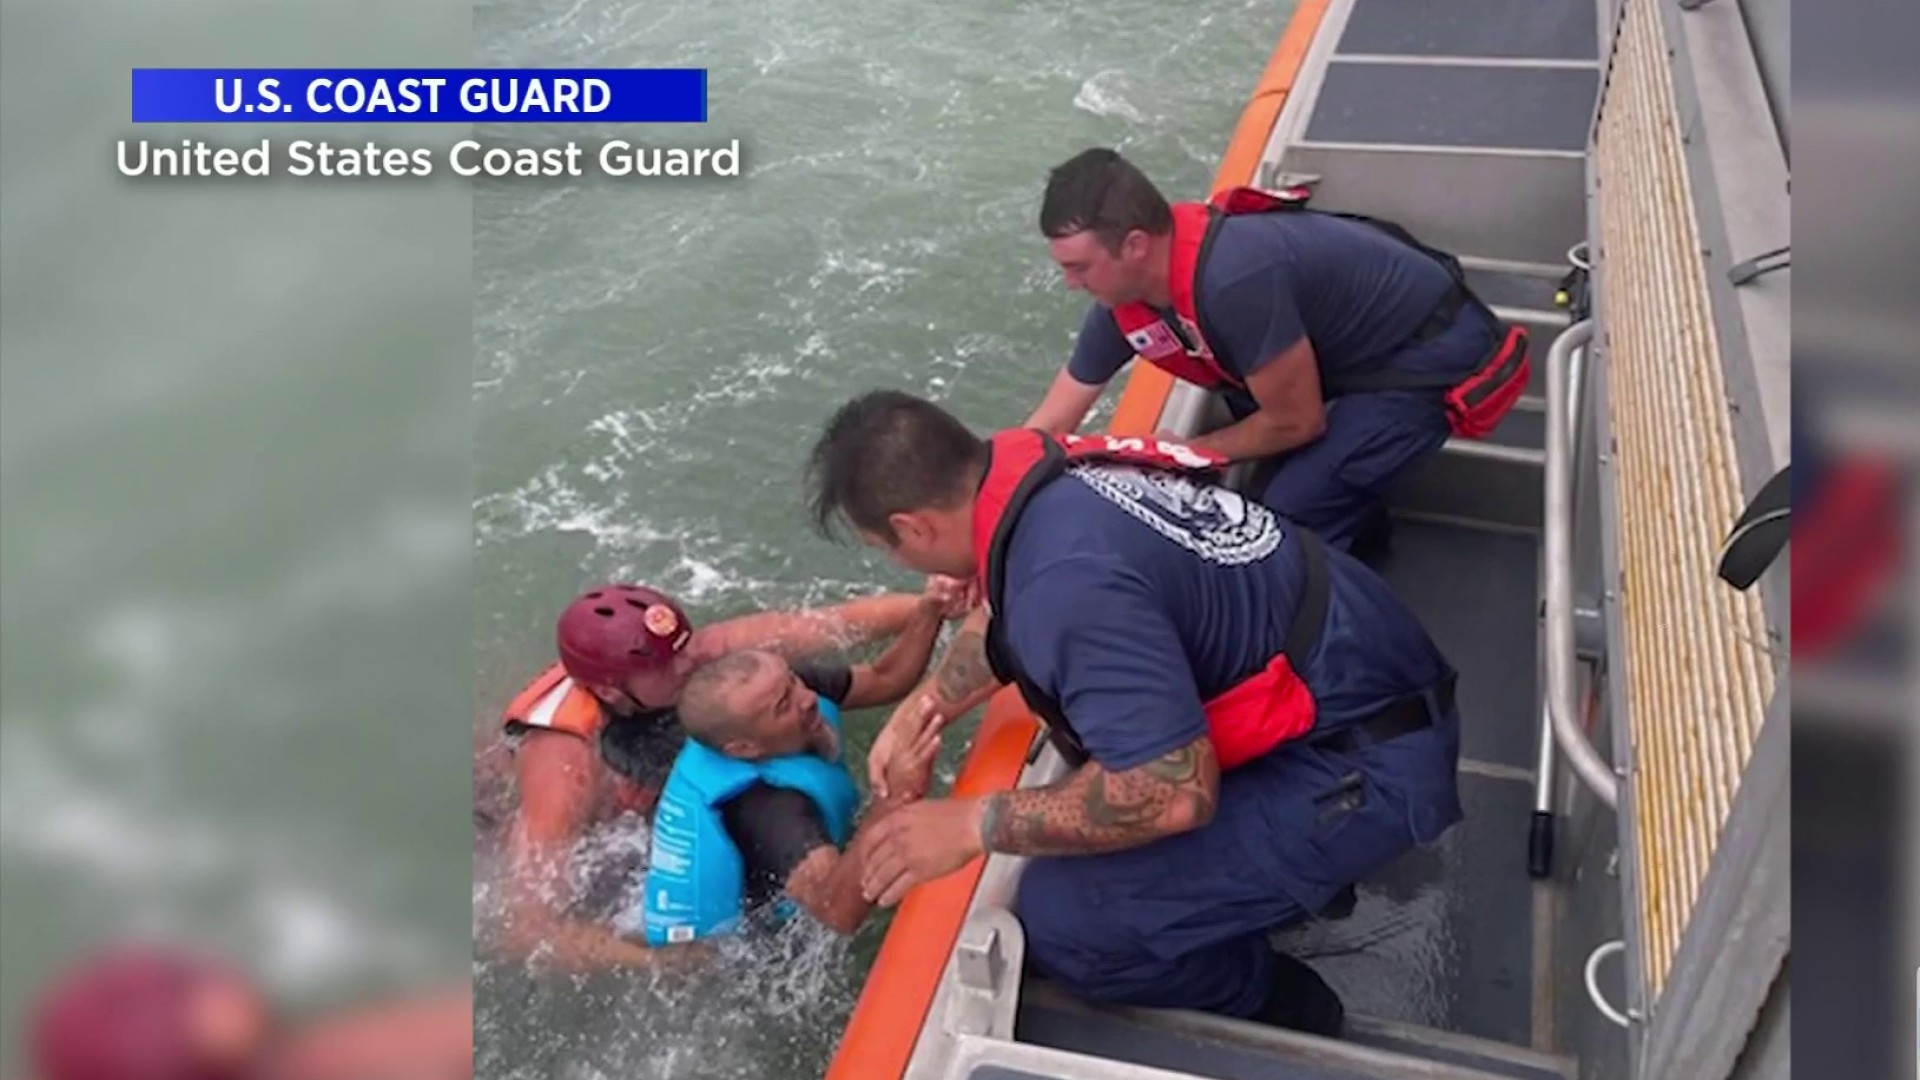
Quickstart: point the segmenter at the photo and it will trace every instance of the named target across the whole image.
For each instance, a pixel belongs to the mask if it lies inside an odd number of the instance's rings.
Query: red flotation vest
[[[1121,304],[1110,310],[1117,326],[1137,356],[1177,377],[1209,390],[1244,387],[1244,381],[1222,366],[1209,343],[1195,300],[1209,249],[1224,218],[1243,214],[1306,211],[1307,193],[1299,187],[1275,194],[1248,186],[1224,189],[1205,203],[1174,203],[1169,273],[1170,298],[1175,321],[1170,324],[1155,307],[1144,303]],[[1507,327],[1497,348],[1463,379],[1387,371],[1322,378],[1322,392],[1329,397],[1355,392],[1396,389],[1446,389],[1445,404],[1454,434],[1479,439],[1492,432],[1525,391],[1531,373],[1527,330],[1517,325]],[[1468,287],[1456,258],[1421,243],[1398,224],[1355,214],[1334,215],[1373,226],[1439,262],[1453,280],[1463,303],[1479,307],[1498,325],[1490,312]]]
[[[1050,737],[1071,764],[1085,763],[1088,756],[1059,702],[1027,676],[1005,640],[1005,552],[1016,523],[1033,495],[1075,463],[1108,462],[1205,476],[1225,467],[1227,460],[1209,451],[1152,439],[1105,436],[1050,436],[1034,429],[1003,431],[992,438],[989,467],[976,499],[973,523],[973,547],[993,617],[987,629],[987,655],[998,679],[1018,685],[1029,707],[1048,724]],[[1322,543],[1306,529],[1294,529],[1306,561],[1306,582],[1284,648],[1263,667],[1205,704],[1209,735],[1220,767],[1226,769],[1260,757],[1286,741],[1304,736],[1313,729],[1317,713],[1314,697],[1295,669],[1295,659],[1304,662],[1318,639],[1328,605],[1328,580]]]

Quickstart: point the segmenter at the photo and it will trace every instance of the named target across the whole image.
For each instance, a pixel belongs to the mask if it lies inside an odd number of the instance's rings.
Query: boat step
[[[1557,317],[1564,320],[1566,312],[1555,305],[1555,295],[1564,273],[1552,276],[1507,273],[1474,269],[1463,264],[1469,286],[1485,302],[1497,309],[1504,308],[1526,313],[1532,322],[1544,322]]]
[[[1049,1042],[1061,1049],[1096,1055],[1126,1039],[1126,1030],[1149,1032],[1167,1060],[1144,1060],[1137,1053],[1126,1056],[1139,1064],[1180,1071],[1211,1080],[1251,1080],[1255,1077],[1284,1077],[1288,1080],[1576,1080],[1576,1067],[1570,1059],[1500,1042],[1363,1016],[1350,1016],[1345,1037],[1330,1039],[1234,1018],[1185,1010],[1098,1005],[1084,1002],[1043,981],[1030,979],[1022,995],[1022,1010],[1077,1017],[1090,1023],[1075,1030],[1076,1038]]]
[[[1338,46],[1340,54],[1398,54],[1417,57],[1461,59],[1498,58],[1507,60],[1592,61],[1599,51],[1593,7],[1578,0],[1481,0],[1472,6],[1470,18],[1457,7],[1399,0],[1356,0],[1350,7]]]
[[[1488,303],[1497,318],[1509,323],[1524,323],[1533,328],[1545,327],[1562,328],[1570,324],[1570,317],[1566,311],[1555,309],[1527,308],[1504,305],[1497,303]]]
[[[1597,67],[1436,65],[1419,63],[1354,63],[1335,56],[1325,68],[1314,109],[1299,142],[1424,147],[1449,150],[1584,153],[1598,80]]]
[[[1569,267],[1562,265],[1464,254],[1456,256],[1462,267],[1471,275],[1478,273],[1544,279],[1557,282],[1567,273]]]
[[[1440,451],[1414,466],[1396,482],[1388,500],[1396,511],[1420,517],[1454,521],[1505,530],[1538,530],[1543,510],[1542,487],[1544,452],[1538,447],[1504,445],[1490,441],[1449,438]],[[1515,411],[1501,427],[1528,422],[1544,428],[1544,412]]]
[[[1357,1016],[1350,1019],[1345,1037],[1350,1041],[1414,1056],[1476,1068],[1494,1075],[1532,1080],[1576,1080],[1578,1064],[1566,1056],[1547,1054],[1527,1047],[1410,1024],[1370,1017]]]

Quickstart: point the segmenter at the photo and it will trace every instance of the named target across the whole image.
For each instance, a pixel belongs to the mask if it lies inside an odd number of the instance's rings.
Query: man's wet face
[[[745,719],[759,756],[770,757],[811,752],[827,758],[837,758],[838,741],[820,713],[818,696],[797,677],[785,661],[768,655],[762,661],[755,673],[744,680],[736,691],[734,705],[737,714]]]

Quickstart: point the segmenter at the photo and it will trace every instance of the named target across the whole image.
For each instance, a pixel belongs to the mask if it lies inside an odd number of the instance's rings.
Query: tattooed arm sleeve
[[[1135,768],[1111,772],[1091,762],[1060,783],[1046,788],[999,792],[989,798],[981,825],[984,850],[1024,855],[1096,854],[1129,848],[1203,826],[1212,818],[1218,795],[1218,770],[1211,744],[1205,736]]]
[[[922,686],[922,691],[934,697],[942,714],[951,717],[962,715],[983,702],[1003,685],[995,678],[987,659],[984,637],[989,614],[983,606],[968,615],[946,651]]]
[[[1008,628],[1012,644],[1033,679],[1057,698],[1092,760],[1069,777],[1048,788],[1019,790],[994,796],[984,814],[983,841],[990,850],[1024,854],[1096,853],[1123,849],[1205,825],[1212,817],[1218,790],[1218,768],[1207,733],[1204,708],[1181,632],[1181,613],[1159,587],[1112,554],[1074,555],[1051,563],[1031,579]]]

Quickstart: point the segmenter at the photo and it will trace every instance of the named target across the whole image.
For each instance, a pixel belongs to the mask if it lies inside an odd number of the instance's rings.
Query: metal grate
[[[1718,545],[1742,506],[1723,368],[1709,304],[1701,242],[1694,213],[1658,0],[1623,0],[1626,6],[1601,107],[1594,150],[1601,257],[1605,263],[1605,350],[1619,506],[1622,633],[1626,648],[1625,679],[1634,774],[1630,790],[1637,823],[1643,962],[1650,1002],[1657,1000],[1685,930],[1771,695],[1774,681],[1760,597],[1727,588],[1713,573]]]

